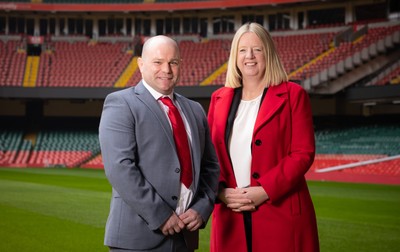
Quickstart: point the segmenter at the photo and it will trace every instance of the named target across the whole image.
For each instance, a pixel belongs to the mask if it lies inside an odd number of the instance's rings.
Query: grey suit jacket
[[[113,247],[150,250],[160,245],[166,238],[159,229],[176,208],[180,190],[180,165],[176,151],[171,128],[167,118],[157,102],[141,82],[135,87],[129,88],[109,94],[105,100],[99,127],[99,137],[105,173],[113,189],[109,215],[106,226],[105,245]],[[207,222],[212,211],[216,196],[219,173],[219,167],[215,151],[210,138],[206,115],[201,105],[182,96],[174,94],[189,123],[192,134],[192,157],[194,176],[194,198],[190,206],[202,216],[203,220]],[[186,244],[192,249],[196,248],[198,244],[198,232],[184,232]]]

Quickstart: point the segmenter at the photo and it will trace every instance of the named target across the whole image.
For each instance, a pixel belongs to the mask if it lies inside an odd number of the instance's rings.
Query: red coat
[[[289,82],[269,88],[262,103],[256,120],[252,142],[251,186],[263,186],[270,199],[261,205],[252,213],[252,242],[253,252],[314,252],[319,251],[319,245],[316,219],[313,205],[304,176],[313,163],[315,152],[315,145],[311,106],[308,95],[298,84]],[[236,183],[225,140],[225,130],[228,116],[235,89],[223,87],[212,94],[208,117],[212,139],[216,149],[221,168],[220,182],[231,188],[236,188]],[[242,214],[233,212],[222,203],[216,203],[212,218],[211,238],[210,242],[211,252],[242,252],[246,251],[246,241]]]

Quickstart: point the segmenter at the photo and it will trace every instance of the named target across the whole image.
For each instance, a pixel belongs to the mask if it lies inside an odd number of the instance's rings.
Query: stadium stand
[[[352,127],[349,125],[348,127],[340,129],[328,130],[321,130],[316,132],[317,146],[318,153],[325,154],[358,154],[375,155],[377,154],[389,156],[399,154],[400,150],[400,128],[395,125],[386,126],[384,125],[372,125]]]
[[[190,86],[197,85],[205,79],[227,61],[229,53],[230,45],[230,40],[211,40],[209,41],[205,41],[198,43],[191,41],[184,41],[180,42],[180,46],[183,60],[181,82],[180,80],[180,85],[186,86]]]
[[[37,76],[30,76],[31,81],[23,85],[23,65],[25,64],[25,76],[29,76],[31,57],[27,57],[25,51],[18,48],[18,41],[8,41],[6,45],[1,46],[7,61],[1,66],[5,74],[2,78],[1,85],[8,86],[18,86],[22,85],[44,87],[123,87],[135,85],[140,79],[140,74],[138,70],[130,65],[135,59],[129,42],[118,42],[118,35],[109,41],[98,42],[84,36],[66,37],[54,37],[43,46],[47,49],[41,53]],[[340,37],[342,33],[352,27],[346,26],[318,29],[305,29],[301,31],[281,32],[271,32],[275,41],[285,67],[290,75],[291,79],[304,81],[304,86],[309,89],[336,78],[377,56],[387,51],[399,42],[400,24],[387,22],[370,24],[372,28],[366,29],[365,34],[357,37],[354,33],[347,34],[347,40],[334,44]],[[224,84],[225,71],[218,70],[227,62],[230,46],[230,40],[224,39],[206,39],[195,43],[189,35],[189,40],[180,41],[184,63],[180,86],[217,85]],[[128,70],[127,76],[122,83],[118,83],[120,76]],[[211,81],[204,81],[212,75]]]
[[[0,135],[0,166],[23,167],[77,167],[95,169],[102,169],[103,167],[96,129],[97,124],[91,123],[90,128],[78,130],[71,127],[63,129],[45,128],[34,134],[27,134],[22,130],[15,129],[11,130],[3,128]],[[391,121],[383,117],[365,119],[361,118],[356,119],[351,118],[319,118],[315,119],[316,154],[315,161],[311,170],[314,171],[331,167],[365,161],[375,160],[400,155],[400,128],[398,118],[394,117]],[[399,176],[400,172],[399,159],[367,165],[362,165],[348,169],[342,169],[346,173],[351,173]],[[79,125],[79,118],[69,123]]]
[[[400,82],[400,61],[396,61],[395,63],[391,64],[380,72],[366,84],[366,86],[375,85],[379,85],[379,86],[383,85],[392,84],[399,84]]]
[[[385,119],[384,117],[370,118],[359,118],[351,117],[346,119],[338,117],[325,118],[317,118],[315,123],[316,127],[315,133],[317,153],[312,167],[310,176],[315,178],[315,172],[326,170],[348,174],[377,175],[391,176],[399,178],[400,174],[400,128],[396,117],[389,117]],[[393,156],[393,160],[388,158]]]
[[[26,54],[19,36],[4,36],[0,41],[0,53],[1,57],[0,66],[0,73],[1,71],[0,80],[1,86],[21,86],[22,84],[24,73],[24,67],[26,59]]]
[[[55,130],[47,130],[38,133],[36,141],[28,162],[27,165],[37,167],[52,167],[56,166],[67,167],[76,167],[95,156],[99,154],[100,150],[96,131],[77,131]]]
[[[16,160],[16,159],[20,145],[22,141],[22,137],[23,132],[19,130],[13,130],[5,129],[0,132],[0,165],[6,165],[13,164]]]
[[[52,50],[44,52],[41,57],[41,62],[39,70],[38,86],[51,87],[112,87],[130,61],[132,56],[125,50],[126,44],[122,43],[92,43],[88,41],[80,42],[57,41],[52,43]]]
[[[80,167],[84,168],[97,169],[104,169],[104,164],[103,166],[102,158],[101,154],[100,154],[96,156],[80,166]]]
[[[397,23],[393,26],[387,26],[389,23],[379,23],[375,25],[383,25],[381,26],[369,28],[364,35],[358,37],[352,38],[348,41],[342,42],[330,51],[314,61],[310,62],[303,70],[296,73],[293,77],[295,79],[305,79],[304,85],[309,88],[317,86],[323,83],[336,78],[357,67],[364,63],[368,63],[370,59],[375,57],[379,54],[383,54],[390,48],[394,46],[394,43],[399,43],[399,35],[400,27]]]

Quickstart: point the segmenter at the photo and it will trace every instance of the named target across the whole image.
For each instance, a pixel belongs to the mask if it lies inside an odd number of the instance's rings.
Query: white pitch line
[[[377,159],[371,160],[361,161],[359,162],[342,165],[334,166],[332,167],[315,170],[315,172],[320,173],[334,171],[360,166],[365,165],[382,162],[396,159],[400,158],[400,155],[395,155],[397,156],[391,156]]]

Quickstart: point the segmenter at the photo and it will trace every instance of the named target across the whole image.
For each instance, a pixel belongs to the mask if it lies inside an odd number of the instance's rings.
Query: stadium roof
[[[118,3],[106,4],[102,3],[94,4],[78,4],[64,3],[60,4],[38,3],[20,3],[10,2],[0,3],[0,10],[15,11],[44,11],[55,12],[64,11],[79,12],[83,11],[98,12],[122,12],[120,11],[129,12],[152,11],[164,11],[168,10],[172,11],[179,10],[189,10],[212,9],[221,9],[242,7],[263,6],[293,3],[306,2],[310,2],[313,0],[300,0],[302,1],[294,0],[212,0],[208,1],[184,1],[172,2],[134,3],[128,4]]]

